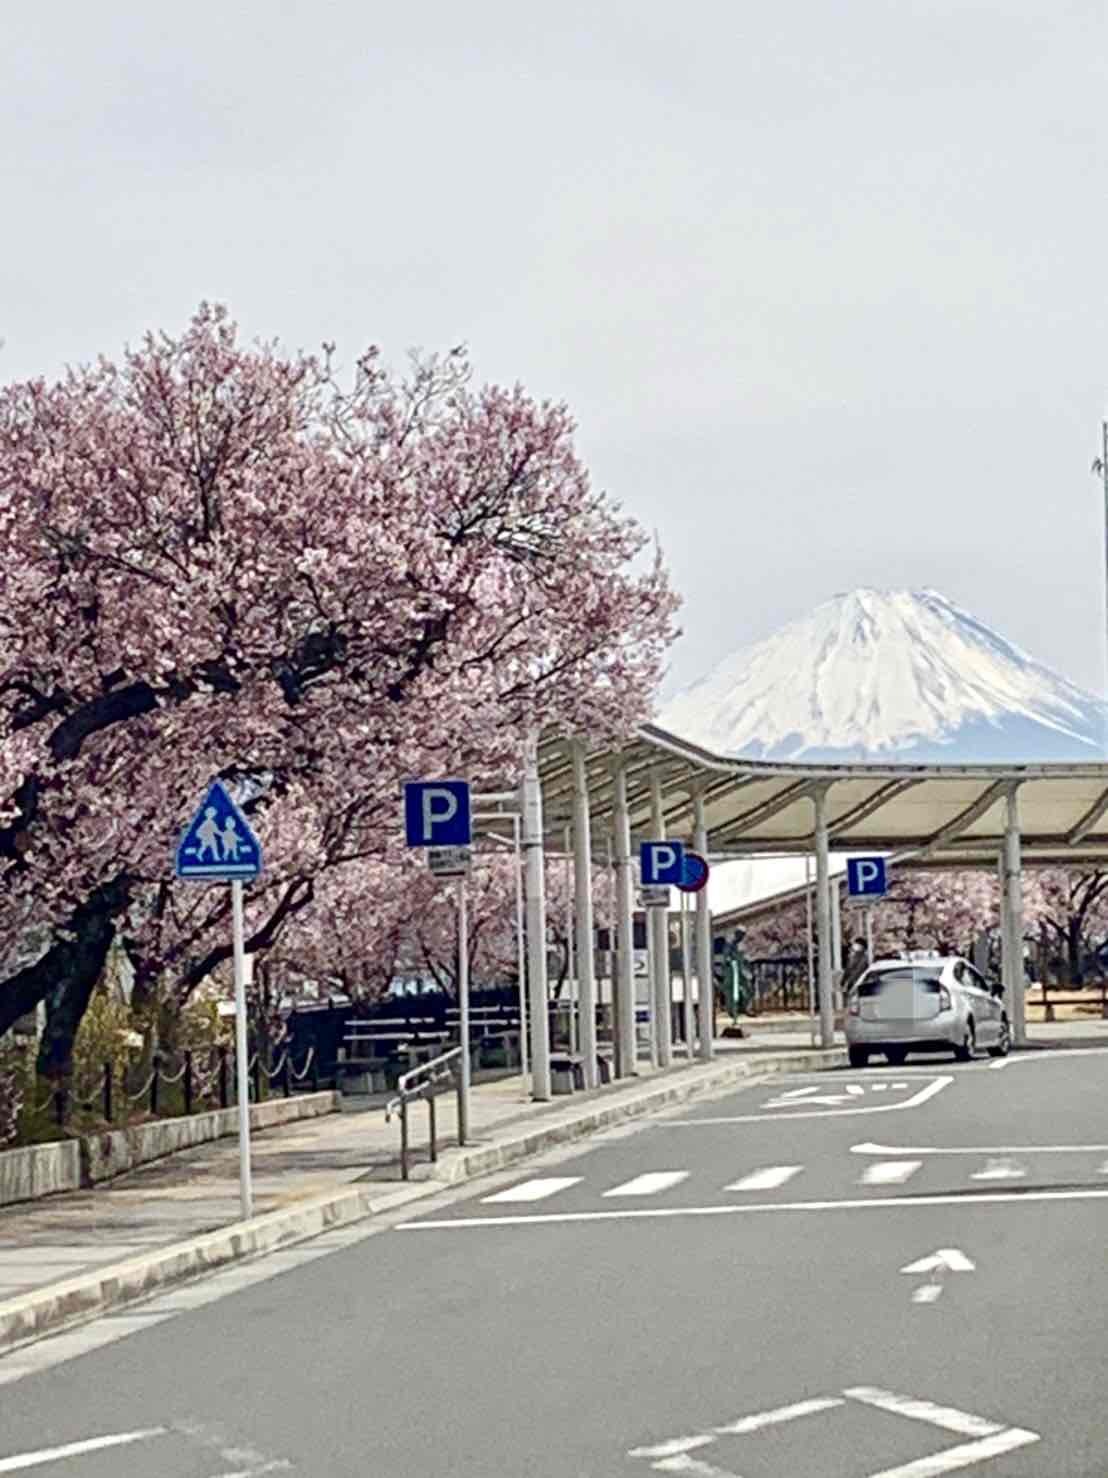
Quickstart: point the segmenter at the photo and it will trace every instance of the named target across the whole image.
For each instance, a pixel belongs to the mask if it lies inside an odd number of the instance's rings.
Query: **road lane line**
[[[712,1430],[718,1435],[741,1435],[757,1431],[769,1426],[779,1424],[844,1405],[844,1397],[821,1397],[802,1401],[782,1407],[743,1417],[734,1422],[717,1427]]]
[[[912,1302],[918,1304],[929,1304],[935,1302],[942,1294],[944,1286],[940,1283],[927,1283],[914,1290],[912,1296]]]
[[[482,1199],[482,1204],[490,1204],[510,1202],[532,1202],[544,1199],[553,1195],[560,1191],[580,1182],[581,1177],[549,1177],[532,1179]]]
[[[621,1210],[523,1214],[512,1216],[486,1216],[398,1223],[392,1230],[400,1231],[448,1230],[531,1225],[543,1225],[611,1221],[661,1219],[677,1217],[711,1217],[761,1213],[845,1211],[931,1207],[1027,1204],[1055,1201],[1108,1200],[1108,1189],[1080,1189],[1076,1190],[1038,1190],[1022,1192],[972,1192],[961,1194],[931,1194],[786,1202],[730,1203],[697,1207],[629,1208]]]
[[[926,1423],[965,1436],[988,1437],[1005,1430],[1004,1424],[925,1400],[897,1394],[880,1388],[860,1386],[844,1390],[843,1395],[848,1398],[890,1413]]]
[[[685,1171],[646,1172],[623,1184],[604,1192],[604,1197],[646,1196],[659,1193],[676,1185],[688,1178],[689,1172]]]
[[[706,1117],[693,1119],[658,1120],[658,1127],[684,1128],[756,1122],[792,1122],[804,1119],[864,1115],[900,1111],[920,1106],[954,1082],[953,1076],[945,1076],[935,1080],[910,1098],[899,1103],[884,1103],[858,1108],[787,1111],[731,1116]]]
[[[0,1459],[0,1473],[4,1474],[28,1469],[35,1466],[51,1463],[67,1458],[110,1448],[123,1446],[167,1435],[167,1428],[157,1427],[78,1441],[60,1446],[12,1456]]]
[[[919,1156],[936,1155],[970,1155],[979,1157],[998,1156],[1017,1156],[1025,1154],[1050,1154],[1071,1153],[1096,1154],[1108,1151],[1108,1143],[1103,1144],[948,1147],[933,1146],[927,1147],[897,1147],[867,1142],[851,1146],[851,1153],[861,1155]]]
[[[861,1184],[881,1185],[903,1184],[915,1174],[921,1166],[922,1162],[918,1160],[894,1160],[880,1162],[866,1166],[861,1177]]]
[[[799,1165],[782,1165],[763,1168],[750,1173],[724,1187],[728,1191],[758,1191],[775,1189],[787,1183],[804,1168]]]
[[[938,1478],[947,1473],[979,1463],[1041,1440],[1038,1433],[1016,1428],[1010,1428],[976,1442],[960,1445],[942,1452],[872,1474],[868,1478]]]

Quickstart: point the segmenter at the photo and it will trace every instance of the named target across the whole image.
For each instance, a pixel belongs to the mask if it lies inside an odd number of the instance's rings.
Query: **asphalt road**
[[[922,1478],[960,1470],[1000,1477],[1102,1478],[1108,1470],[1108,1425],[1104,1411],[1108,1126],[1103,1087],[1106,1051],[1015,1057],[1002,1067],[937,1063],[772,1080],[602,1136],[434,1202],[422,1201],[410,1221],[356,1230],[166,1296],[125,1317],[0,1360],[0,1472],[38,1471],[61,1478],[209,1478],[279,1472],[316,1477],[645,1478],[657,1471],[713,1478]]]

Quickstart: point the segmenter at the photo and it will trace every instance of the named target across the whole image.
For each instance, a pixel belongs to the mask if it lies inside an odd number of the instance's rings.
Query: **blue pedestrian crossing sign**
[[[212,784],[199,809],[182,835],[177,848],[175,870],[179,878],[209,881],[252,879],[262,872],[262,847],[246,818],[222,783],[217,780]]]
[[[888,890],[888,881],[885,857],[859,857],[849,859],[847,865],[848,893],[851,898],[884,896]]]

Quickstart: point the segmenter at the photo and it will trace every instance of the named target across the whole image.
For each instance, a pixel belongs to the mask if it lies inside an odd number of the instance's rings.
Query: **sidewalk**
[[[775,1038],[772,1049],[748,1040],[719,1042],[720,1056],[713,1064],[682,1063],[663,1073],[640,1063],[638,1077],[540,1104],[524,1099],[521,1078],[513,1075],[475,1085],[470,1099],[470,1148],[455,1149],[456,1098],[446,1091],[437,1102],[440,1157],[433,1182],[424,1162],[428,1115],[422,1103],[411,1108],[412,1146],[421,1157],[412,1174],[422,1181],[405,1186],[399,1179],[399,1124],[386,1122],[380,1105],[345,1107],[343,1111],[256,1134],[252,1147],[255,1217],[250,1223],[239,1222],[238,1139],[230,1138],[182,1152],[132,1172],[95,1190],[67,1193],[0,1210],[0,1354],[31,1328],[38,1334],[207,1267],[308,1236],[330,1224],[370,1214],[584,1134],[610,1122],[768,1072],[840,1066],[844,1053],[811,1052],[805,1032],[800,1052]],[[56,1293],[57,1309],[35,1313],[33,1326],[15,1318],[20,1309]],[[176,1271],[167,1270],[174,1253],[200,1247],[196,1258],[176,1257]]]

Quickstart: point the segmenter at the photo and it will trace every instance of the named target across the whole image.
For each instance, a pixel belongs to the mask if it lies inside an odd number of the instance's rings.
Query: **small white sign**
[[[668,908],[670,903],[670,888],[665,885],[643,885],[640,891],[643,906],[648,908],[653,907],[661,907]]]
[[[439,877],[466,877],[470,871],[472,859],[471,848],[464,846],[428,847],[428,860],[431,873]]]

